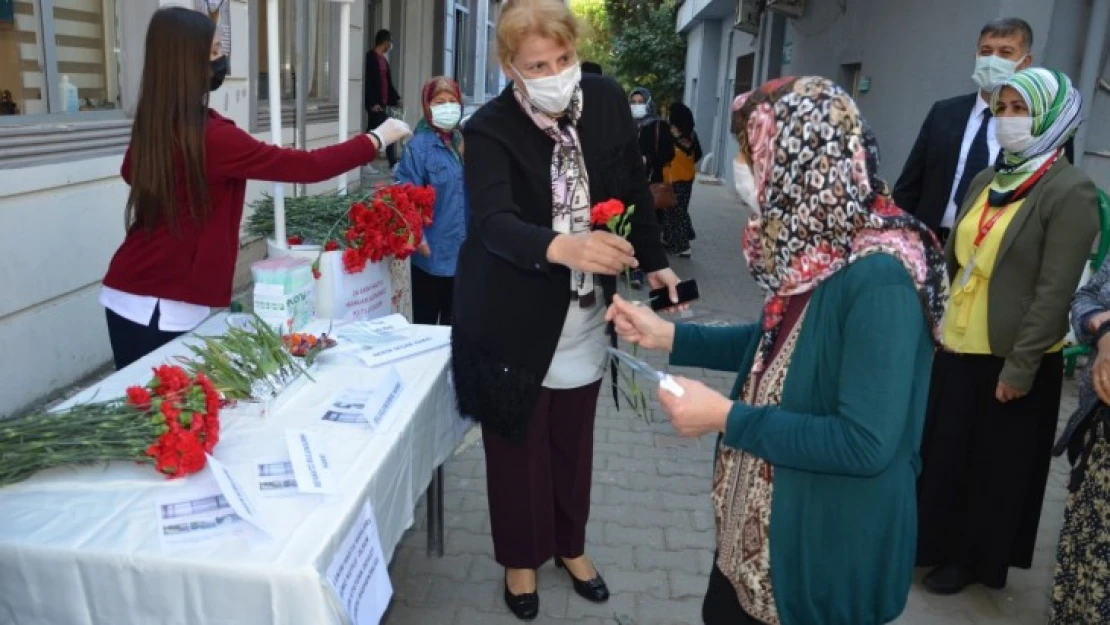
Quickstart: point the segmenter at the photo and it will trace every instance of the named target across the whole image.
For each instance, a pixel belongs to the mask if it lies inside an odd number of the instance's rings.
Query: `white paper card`
[[[328,567],[326,575],[328,583],[336,593],[349,618],[353,625],[378,625],[388,606],[392,595],[392,586],[389,578],[387,565],[382,553],[377,525],[368,502],[363,507],[357,519],[340,546]]]
[[[298,487],[301,493],[331,494],[335,492],[338,483],[326,450],[314,432],[302,429],[286,429],[286,441]]]
[[[155,506],[160,544],[163,550],[223,537],[246,526],[216,485],[211,483],[209,487],[186,487],[185,492],[175,492],[173,497],[158,501]]]
[[[245,521],[253,525],[268,535],[271,534],[259,515],[258,509],[249,491],[241,486],[227,467],[211,455],[207,455],[207,462],[224,496],[235,512]]]
[[[289,458],[262,461],[255,463],[255,475],[258,494],[263,497],[282,497],[298,495],[299,491],[292,462]]]
[[[390,367],[389,373],[381,384],[371,393],[365,408],[366,419],[372,431],[377,429],[385,419],[400,402],[404,388],[403,380],[396,368]]]
[[[351,424],[355,423],[362,424],[367,422],[366,409],[374,393],[373,389],[353,389],[349,388],[342,391],[334,398],[320,418],[329,422]]]
[[[398,337],[386,344],[374,347],[367,347],[358,353],[358,357],[369,367],[374,368],[395,362],[450,345],[450,334],[438,328],[417,329],[420,327],[414,327],[408,330],[397,332]]]

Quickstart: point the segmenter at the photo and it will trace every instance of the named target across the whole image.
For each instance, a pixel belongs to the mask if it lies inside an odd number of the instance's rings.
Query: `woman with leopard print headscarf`
[[[647,348],[671,351],[671,364],[739,372],[730,398],[700,383],[677,377],[683,396],[660,390],[660,401],[679,433],[687,437],[720,432],[712,497],[717,523],[717,554],[702,612],[705,624],[876,625],[894,620],[904,609],[912,579],[916,531],[915,481],[920,464],[918,454],[938,325],[947,292],[939,244],[925,226],[895,207],[876,171],[878,151],[851,97],[824,77],[802,77],[777,80],[734,102],[733,130],[741,146],[736,166],[738,192],[751,214],[741,244],[752,275],[767,295],[760,323],[727,329],[674,324],[619,299],[608,313],[622,337]]]

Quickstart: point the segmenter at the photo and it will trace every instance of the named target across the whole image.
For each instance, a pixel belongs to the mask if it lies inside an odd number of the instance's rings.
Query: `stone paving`
[[[615,411],[607,384],[598,408],[591,518],[587,534],[587,551],[607,580],[613,596],[606,605],[593,605],[573,594],[566,574],[549,563],[539,571],[540,614],[537,624],[679,625],[700,624],[700,606],[711,565],[714,536],[709,494],[714,437],[689,440],[678,438],[659,413],[651,424],[628,412]],[[423,506],[417,512],[417,523],[398,548],[390,567],[396,598],[385,625],[490,625],[518,623],[501,603],[503,571],[492,558],[483,455],[478,440],[446,464],[446,556],[441,559],[427,556]],[[974,587],[955,597],[936,597],[915,584],[899,625],[1031,625],[1045,623],[1055,546],[1061,523],[1067,472],[1066,460],[1055,460],[1043,512],[1034,567],[1031,571],[1012,570],[1009,586],[1000,592]],[[743,263],[738,242],[744,216],[736,207],[731,188],[699,183],[694,189],[692,215],[698,236],[692,260],[674,259],[674,268],[683,277],[697,277],[703,298],[698,307],[732,313],[737,320],[753,320],[762,300]],[[728,392],[733,376],[700,370],[681,371]],[[1061,415],[1069,414],[1075,402],[1074,384],[1068,381]]]

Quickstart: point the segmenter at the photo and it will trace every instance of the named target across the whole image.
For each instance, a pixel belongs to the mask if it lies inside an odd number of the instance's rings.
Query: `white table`
[[[247,464],[285,451],[285,427],[319,427],[331,433],[324,439],[343,476],[341,494],[258,500],[262,512],[272,523],[274,538],[267,541],[252,527],[245,535],[190,547],[188,551],[163,551],[155,524],[157,502],[174,496],[174,492],[211,479],[209,470],[184,480],[164,480],[149,467],[123,463],[45,471],[24,482],[0,490],[0,625],[338,625],[348,622],[322,575],[367,500],[376,517],[384,555],[390,559],[404,531],[412,525],[416,500],[438,473],[430,490],[430,517],[442,512],[441,467],[465,432],[466,424],[457,414],[449,373],[449,349],[442,348],[394,364],[405,383],[404,396],[390,418],[374,433],[365,426],[319,422],[320,407],[344,387],[373,387],[387,372],[323,358],[314,382],[299,388],[279,412],[264,419],[245,417],[226,420],[215,456],[223,463],[248,471]],[[73,398],[74,402],[121,396],[127,386],[149,381],[152,367],[187,354],[184,336]],[[225,315],[216,315],[197,330],[201,334],[216,334],[226,327]],[[442,550],[442,523],[437,537]]]

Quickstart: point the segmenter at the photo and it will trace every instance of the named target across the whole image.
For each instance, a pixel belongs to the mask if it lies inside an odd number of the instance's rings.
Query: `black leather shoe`
[[[512,594],[508,587],[506,579],[504,591],[504,601],[511,612],[520,620],[529,621],[536,619],[539,612],[539,597],[537,592],[527,593],[516,595]]]
[[[605,582],[599,572],[593,579],[585,581],[577,579],[565,565],[562,559],[557,557],[555,560],[556,566],[567,570],[568,575],[571,579],[574,590],[580,596],[594,603],[604,603],[609,599],[610,595],[609,591]]]
[[[934,569],[924,577],[923,584],[932,592],[939,595],[953,595],[960,592],[975,581],[971,574],[958,565],[943,565]]]

